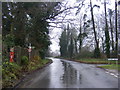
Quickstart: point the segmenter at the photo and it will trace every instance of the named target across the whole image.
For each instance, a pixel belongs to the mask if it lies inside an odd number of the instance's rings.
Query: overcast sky
[[[50,28],[50,36],[52,39],[51,38],[52,45],[51,43],[50,47],[53,53],[54,52],[59,51],[60,47],[59,46],[59,38],[61,34],[62,30],[63,29],[57,28]],[[96,14],[98,13],[102,13],[104,9],[104,5],[102,4],[100,3],[102,2],[96,2],[96,0],[91,0],[93,1],[92,4],[94,5],[95,4],[100,5],[100,9],[94,8],[94,14],[98,15]],[[71,11],[73,13],[69,15],[67,15],[65,19],[78,19],[79,17],[78,16],[80,15],[75,16],[77,15],[75,15],[76,9],[75,9]],[[75,2],[77,1],[75,0],[66,0],[63,2],[68,2],[67,6],[69,7],[69,6],[73,7],[71,6],[77,5],[79,4]],[[114,11],[115,2],[114,4],[115,0],[105,0],[109,2],[109,6],[107,3],[107,7],[113,9]],[[89,0],[87,0],[85,1],[86,7],[88,3],[89,5]],[[82,8],[81,13],[85,12],[85,8]],[[76,20],[72,22],[77,23],[79,24],[79,21],[78,23]],[[88,13],[91,15],[89,11]],[[55,24],[50,24],[53,25]],[[97,0],[99,1],[101,1],[99,0]],[[58,21],[57,19],[56,21]],[[78,1],[80,0],[77,0]],[[102,1],[104,0],[101,0]],[[58,25],[59,27],[59,24]]]

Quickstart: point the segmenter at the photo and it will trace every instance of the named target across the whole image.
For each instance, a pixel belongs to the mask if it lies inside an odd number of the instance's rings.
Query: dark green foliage
[[[107,57],[110,57],[110,45],[109,40],[110,42],[109,33],[107,29],[105,32],[106,38],[105,42],[106,44],[106,48],[105,49]]]
[[[3,39],[5,38],[8,45],[9,43],[9,47],[14,46],[15,44],[15,46],[28,47],[28,44],[31,43],[31,45],[35,47],[35,49],[37,49],[39,50],[41,55],[40,56],[44,58],[49,45],[51,44],[50,39],[48,33],[49,35],[49,29],[48,31],[49,23],[46,21],[49,19],[54,19],[54,17],[58,15],[59,14],[57,14],[60,9],[60,3],[56,2],[52,3],[53,2],[41,2],[37,3],[19,2],[14,3],[16,2],[11,3],[11,2],[8,3],[4,2],[2,7],[3,9]],[[6,34],[14,35],[14,40],[7,40],[4,36],[8,35]],[[14,42],[14,45],[13,44]]]
[[[61,35],[60,40],[60,44],[59,42],[60,46],[60,50],[61,54],[62,57],[66,57],[67,55],[67,44],[68,46],[67,39],[67,34],[66,30],[64,30]]]
[[[14,39],[15,41],[15,39],[14,35],[9,34],[7,35],[6,36],[4,39],[5,44],[9,47],[11,47],[15,46]]]
[[[72,58],[73,56],[73,54],[74,50],[73,52],[74,48],[73,37],[71,33],[70,38],[70,43],[68,47],[69,57]]]
[[[39,56],[35,56],[34,59],[35,60],[29,61],[31,62],[27,65],[27,69],[26,67],[25,69],[23,65],[22,67],[15,63],[14,62],[10,63],[8,61],[4,62],[2,62],[2,85],[3,89],[5,86],[5,88],[8,87],[12,87],[17,84],[15,82],[21,78],[21,76],[24,77],[22,76],[24,71],[24,73],[27,72],[29,72],[42,67],[48,63],[52,62],[52,61],[47,59],[46,61],[46,59],[42,60],[41,60]],[[26,68],[26,71],[25,70]]]
[[[10,63],[7,61],[3,62],[2,63],[2,69],[6,69],[4,70],[13,72],[15,71],[12,69],[16,69],[14,68],[19,69],[19,66],[15,63]]]
[[[29,61],[27,56],[22,56],[21,61],[21,65],[27,65]]]
[[[3,87],[12,86],[13,83],[11,82],[14,81],[16,78],[17,80],[20,75],[21,67],[15,63],[13,62],[14,63],[10,63],[6,61],[7,62],[3,62],[2,65],[2,77],[3,85],[2,83]]]
[[[64,29],[64,30],[61,35],[59,44],[60,46],[60,53],[62,57],[66,57],[73,58],[73,55],[77,54],[77,38],[75,37],[78,37],[74,34],[76,34],[74,31],[74,29],[70,29],[68,24],[67,29]]]
[[[39,53],[41,57],[41,59],[44,59],[45,58],[46,50],[41,49],[39,52]]]
[[[110,57],[110,38],[108,28],[107,16],[106,5],[106,0],[104,0],[104,5],[105,17],[105,43],[106,49],[105,49],[107,57]]]

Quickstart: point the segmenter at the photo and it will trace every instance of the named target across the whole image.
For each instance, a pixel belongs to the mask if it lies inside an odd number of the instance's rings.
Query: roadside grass
[[[24,66],[19,65],[14,62],[13,63],[5,62],[3,63],[2,68],[3,66],[2,71],[2,76],[3,76],[2,80],[2,84],[3,88],[6,87],[4,88],[8,87],[12,87],[17,83],[18,83],[19,80],[25,76],[23,75],[26,75],[33,72],[33,71],[43,68],[46,64],[51,63],[52,63],[52,60],[48,59],[40,59],[40,61],[38,60],[31,60],[28,65]]]
[[[120,65],[119,64],[115,65],[117,64],[109,64],[111,65],[106,65],[98,66],[96,67],[107,69],[111,69],[120,71]]]
[[[17,64],[15,63],[3,62],[2,67],[2,86],[5,87],[10,86],[8,87],[13,86],[14,82],[15,81],[19,79],[22,74],[21,71],[22,68]]]
[[[43,65],[48,63],[49,61],[49,59],[43,59],[42,62]]]
[[[30,64],[28,65],[28,71],[32,71],[38,69],[38,68],[42,68],[45,65],[52,61],[48,59],[42,59],[42,60],[40,60],[40,62],[37,63],[36,65],[36,62],[34,62],[32,61],[32,62],[30,62]],[[29,65],[30,65],[30,66]]]
[[[98,59],[90,58],[88,59],[81,59],[75,60],[75,61],[83,63],[92,64],[116,64],[116,61],[109,61],[105,59]],[[118,62],[117,60],[117,62],[119,65],[120,61]]]

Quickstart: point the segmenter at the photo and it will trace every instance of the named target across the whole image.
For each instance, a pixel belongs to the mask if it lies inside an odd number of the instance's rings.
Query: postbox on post
[[[14,62],[14,48],[11,48],[10,51],[10,62]]]

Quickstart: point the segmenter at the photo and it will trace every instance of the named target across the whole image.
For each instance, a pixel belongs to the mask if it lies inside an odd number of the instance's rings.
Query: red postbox
[[[14,62],[13,57],[14,59],[14,48],[11,48],[10,51],[10,62]]]

